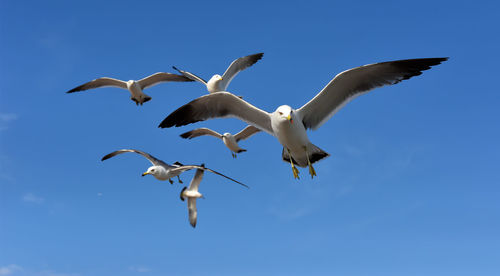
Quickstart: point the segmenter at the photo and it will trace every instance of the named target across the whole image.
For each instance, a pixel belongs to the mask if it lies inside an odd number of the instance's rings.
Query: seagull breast
[[[301,119],[297,115],[289,106],[280,106],[271,116],[271,123],[273,131],[280,143],[291,151],[293,152],[298,151],[303,151],[305,146],[306,146],[310,143],[304,126]]]

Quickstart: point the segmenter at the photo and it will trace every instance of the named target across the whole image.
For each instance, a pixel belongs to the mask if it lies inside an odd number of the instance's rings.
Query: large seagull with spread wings
[[[160,123],[159,128],[175,127],[181,126],[196,122],[219,117],[236,117],[276,137],[283,146],[282,157],[284,161],[290,162],[294,177],[299,179],[299,172],[295,165],[302,167],[308,166],[311,177],[317,175],[312,164],[330,155],[311,143],[307,136],[306,129],[317,129],[337,112],[341,108],[351,100],[377,87],[396,84],[402,81],[421,74],[426,70],[447,60],[449,58],[424,58],[418,59],[399,60],[366,65],[347,70],[337,75],[310,101],[298,109],[294,109],[287,105],[279,106],[272,114],[256,107],[229,92],[218,92],[203,96],[179,108],[168,116]]]

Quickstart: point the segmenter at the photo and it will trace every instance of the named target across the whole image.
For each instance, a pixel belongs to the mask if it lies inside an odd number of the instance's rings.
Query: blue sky
[[[284,2],[118,1],[0,1],[0,275],[146,275],[500,275],[500,163],[499,95],[497,85],[500,42],[498,35],[498,1],[288,1]],[[319,129],[308,133],[311,141],[332,155],[314,165],[319,176],[311,180],[303,168],[300,181],[294,180],[289,164],[281,161],[281,147],[275,138],[261,132],[240,145],[249,150],[234,160],[221,142],[209,136],[185,141],[177,135],[199,126],[235,133],[246,125],[235,119],[212,120],[181,128],[157,129],[157,125],[174,109],[207,92],[198,83],[166,83],[145,91],[154,99],[138,108],[123,90],[107,88],[69,95],[64,91],[101,76],[135,80],[159,71],[172,72],[172,64],[207,78],[224,71],[234,58],[263,51],[263,59],[234,79],[228,89],[264,110],[273,111],[282,103],[300,108],[340,71],[370,63],[409,58],[450,56],[450,60],[417,77],[394,86],[378,89],[351,102]],[[207,198],[198,202],[198,228],[192,229],[188,222],[186,204],[178,199],[182,186],[139,175],[150,165],[145,159],[129,153],[101,163],[101,156],[121,148],[139,148],[165,161],[200,164],[222,172],[251,186],[249,190],[207,173],[199,189]],[[188,183],[193,171],[181,177]]]

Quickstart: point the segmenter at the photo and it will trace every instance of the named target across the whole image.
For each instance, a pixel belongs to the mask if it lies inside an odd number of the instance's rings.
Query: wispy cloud
[[[146,273],[151,271],[151,269],[147,267],[143,266],[131,266],[130,265],[129,270],[132,271],[140,273]]]
[[[13,113],[0,113],[0,131],[2,131],[8,129],[8,124],[18,118],[18,115]]]
[[[10,122],[17,119],[18,117],[18,115],[17,114],[9,113],[0,113],[0,121],[5,122]]]
[[[22,198],[23,201],[26,202],[32,203],[41,204],[44,202],[44,198],[41,197],[31,193],[27,193],[29,194],[25,194]]]
[[[24,269],[20,266],[14,264],[10,264],[10,265],[0,267],[0,275],[14,275],[18,272],[24,271],[22,270]]]

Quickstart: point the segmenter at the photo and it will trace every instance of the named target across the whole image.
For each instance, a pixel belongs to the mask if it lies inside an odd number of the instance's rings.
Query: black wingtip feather
[[[191,137],[190,137],[192,133],[192,131],[191,131],[184,133],[179,136],[185,139],[191,139]]]
[[[200,121],[201,120],[193,119],[189,119],[192,118],[194,114],[194,110],[190,104],[186,104],[173,112],[168,116],[160,123],[158,127],[161,128],[169,128],[174,126],[177,127],[182,126]]]

